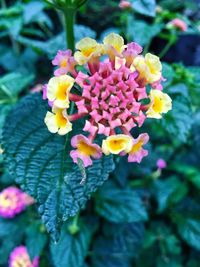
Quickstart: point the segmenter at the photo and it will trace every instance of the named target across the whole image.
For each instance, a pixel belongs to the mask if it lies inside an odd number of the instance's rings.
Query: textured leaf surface
[[[92,166],[87,169],[87,179],[84,185],[80,184],[82,177],[79,169],[77,165],[73,163],[69,155],[70,145],[70,134],[67,138],[52,134],[48,131],[44,122],[44,117],[47,110],[46,106],[42,100],[40,95],[36,94],[24,98],[9,115],[5,123],[4,140],[5,158],[11,172],[16,175],[16,181],[21,184],[22,188],[28,193],[36,199],[39,207],[39,212],[48,230],[56,240],[63,221],[67,220],[70,216],[74,216],[79,209],[83,207],[90,196],[108,177],[114,166],[112,157],[103,157],[99,160],[96,160]],[[74,130],[70,133],[74,135],[80,126],[75,123]]]
[[[117,223],[128,222],[134,222],[143,221],[147,219],[147,213],[140,197],[137,192],[134,191],[129,188],[122,189],[117,187],[114,183],[110,183],[108,182],[99,190],[96,199],[96,209],[97,213],[102,216],[109,221]]]

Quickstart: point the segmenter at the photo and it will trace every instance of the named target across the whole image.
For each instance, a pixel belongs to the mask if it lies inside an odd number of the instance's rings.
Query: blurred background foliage
[[[148,146],[149,156],[140,164],[128,164],[123,158],[118,162],[116,170],[112,173],[110,179],[93,195],[91,200],[80,214],[66,223],[63,229],[60,241],[56,245],[50,240],[44,227],[38,217],[35,206],[30,207],[22,214],[11,220],[0,218],[0,266],[7,266],[8,258],[12,248],[25,243],[32,258],[40,255],[40,266],[73,267],[199,267],[200,257],[200,167],[199,163],[200,153],[200,0],[162,0],[158,1],[148,0],[130,0],[132,8],[120,9],[118,0],[90,0],[81,9],[77,17],[75,29],[76,40],[89,36],[101,40],[108,33],[112,31],[122,34],[126,41],[135,41],[144,46],[144,51],[150,51],[161,56],[163,62],[163,70],[164,76],[167,80],[164,84],[164,90],[173,98],[173,110],[166,115],[162,121],[148,121],[145,126],[150,134],[151,140]],[[28,0],[21,1],[1,0],[0,23],[0,126],[1,130],[6,116],[15,103],[23,96],[40,90],[40,84],[45,82],[51,77],[53,70],[50,63],[58,49],[65,49],[65,38],[63,28],[63,19],[60,13],[43,1]],[[0,169],[1,173],[0,184],[1,189],[14,184],[15,177],[10,177],[3,161],[2,155],[0,155]],[[187,30],[183,32],[177,29],[168,27],[168,23],[175,18],[181,18],[187,25]],[[160,157],[167,162],[167,167],[161,171],[157,168],[156,163]]]

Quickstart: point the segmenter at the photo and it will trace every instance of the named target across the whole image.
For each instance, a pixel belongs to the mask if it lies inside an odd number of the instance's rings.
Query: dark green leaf
[[[110,172],[112,171],[114,166],[112,157],[103,157],[99,160],[95,160],[93,165],[87,169],[87,181],[82,185],[80,184],[82,177],[78,166],[73,163],[69,155],[70,145],[70,136],[75,135],[81,126],[75,123],[74,130],[66,138],[55,134],[51,134],[44,123],[44,119],[47,109],[40,95],[34,94],[23,99],[10,114],[6,121],[4,135],[4,144],[6,161],[12,173],[15,173],[17,182],[21,184],[22,187],[25,191],[36,199],[39,206],[39,211],[46,226],[48,231],[52,234],[54,238],[58,238],[58,233],[63,221],[67,220],[70,216],[74,216],[80,208],[84,207],[86,202],[93,192],[107,180]]]
[[[164,180],[159,180],[155,181],[153,188],[153,191],[155,196],[158,203],[158,211],[161,212],[171,203],[169,202],[175,203],[178,201],[180,201],[187,193],[187,186],[182,182],[175,176],[174,176]]]
[[[20,215],[13,219],[12,220],[0,218],[0,265],[4,263],[6,267],[7,266],[8,258],[11,251],[17,246],[21,245],[22,240],[24,233],[24,229],[27,221],[25,216],[24,215]]]
[[[51,243],[51,244],[50,248],[53,262],[55,267],[82,267],[84,263],[85,258],[87,255],[92,235],[93,235],[94,225],[91,225],[89,221],[86,221],[86,223],[82,224],[79,233],[75,235],[71,235],[68,231],[67,228],[68,230],[66,223],[62,230],[61,236],[59,241],[57,244]]]
[[[160,122],[163,128],[163,130],[167,132],[173,140],[176,135],[176,139],[177,139],[181,142],[186,142],[189,133],[191,129],[192,124],[191,115],[192,117],[192,112],[191,110],[189,101],[185,97],[179,96],[175,98],[173,98],[172,109],[172,110],[167,113]]]
[[[182,204],[178,206],[176,210],[175,209],[171,215],[171,217],[173,221],[177,226],[178,231],[180,235],[186,243],[191,246],[198,250],[200,250],[200,207],[199,203],[193,201],[189,199],[187,201],[185,200]]]
[[[129,224],[106,224],[105,226],[107,234],[105,233],[96,239],[92,253],[92,266],[95,267],[104,267],[102,266],[111,267],[131,267],[131,262],[130,260],[137,257],[140,250],[144,234],[144,225],[140,223],[133,223]]]
[[[147,220],[148,216],[143,203],[138,193],[134,191],[129,188],[122,189],[117,187],[114,183],[108,182],[98,191],[95,200],[96,204],[95,208],[97,213],[105,218],[106,220],[117,223],[128,222],[134,222]]]
[[[35,222],[29,226],[26,230],[26,246],[30,256],[32,260],[33,258],[41,255],[45,246],[46,245],[48,240],[47,235],[45,232],[45,229],[43,225],[42,226],[40,222],[33,221]]]

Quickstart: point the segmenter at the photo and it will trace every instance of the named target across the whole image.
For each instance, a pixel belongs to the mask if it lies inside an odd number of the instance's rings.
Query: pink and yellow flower
[[[90,61],[100,57],[102,54],[102,45],[98,44],[94,39],[87,37],[79,41],[76,45],[77,52],[75,52],[74,57],[76,61],[77,61],[79,65],[83,65],[89,62]]]
[[[46,89],[46,94],[50,104],[53,108],[52,112],[48,112],[45,119],[48,128],[52,133],[65,134],[72,130],[72,125],[76,119],[82,118],[85,124],[82,130],[89,136],[87,137],[81,134],[72,137],[71,144],[74,149],[70,154],[74,162],[78,164],[78,159],[83,161],[84,166],[88,166],[92,164],[92,159],[99,158],[102,156],[102,152],[107,155],[109,154],[122,155],[128,154],[128,160],[132,162],[139,162],[148,152],[141,147],[148,141],[148,134],[141,134],[137,139],[133,139],[131,135],[131,130],[136,127],[141,127],[147,118],[161,118],[161,114],[165,113],[171,109],[171,98],[162,92],[162,82],[165,80],[162,75],[162,66],[158,57],[149,53],[144,56],[141,55],[142,51],[142,47],[138,44],[133,42],[125,45],[124,40],[121,36],[115,33],[112,33],[105,37],[102,44],[97,43],[94,39],[89,38],[85,38],[77,43],[74,58],[71,52],[59,52],[54,61],[54,65],[58,65],[63,72],[69,58],[77,63],[76,68],[73,72],[69,71],[63,75],[50,79]],[[94,142],[99,134],[103,138],[102,149]],[[76,111],[67,116],[67,109],[74,106]],[[149,94],[148,87],[151,86],[152,89]]]
[[[115,56],[120,56],[123,51],[125,46],[124,45],[124,39],[119,35],[115,33],[110,33],[109,35],[105,37],[103,41],[104,45],[104,53],[107,53],[109,56],[111,61],[114,61]]]
[[[166,113],[170,110],[172,109],[172,101],[170,97],[165,93],[159,90],[151,90],[150,93],[150,105],[146,113],[148,118],[153,118],[158,119],[162,118],[161,114]]]
[[[67,75],[61,75],[63,76],[55,77],[51,78],[48,83],[47,86],[47,97],[49,101],[53,102],[53,105],[59,108],[68,108],[69,106],[69,95],[70,91],[74,84],[74,80],[71,76]]]
[[[80,134],[75,136],[71,139],[71,144],[73,148],[76,148],[76,150],[72,150],[70,153],[70,155],[75,163],[78,163],[78,159],[80,159],[82,160],[85,167],[92,165],[92,161],[91,157],[95,159],[99,159],[102,155],[101,149],[98,145],[93,143],[86,137]]]
[[[70,73],[75,75],[76,74],[75,67],[77,63],[72,55],[72,51],[70,50],[63,51],[59,50],[57,54],[53,60],[52,63],[54,66],[58,66],[59,68],[55,70],[54,75],[57,76],[65,75],[69,73],[70,71]]]
[[[114,154],[116,155],[124,152],[126,153],[130,152],[132,145],[132,139],[130,136],[122,134],[117,134],[119,135],[112,135],[108,137],[106,138],[108,139],[103,140],[102,146],[102,150],[105,155]]]
[[[25,246],[18,246],[20,247],[16,247],[11,253],[9,259],[9,267],[39,267],[39,257],[35,257],[32,262],[31,260],[27,250]]]
[[[11,186],[2,191],[0,194],[0,216],[6,218],[12,218],[23,211],[24,211],[27,206],[33,204],[34,202],[33,198],[32,198],[25,193],[23,192],[19,189],[15,187]]]
[[[143,145],[144,145],[149,141],[149,137],[148,134],[144,133],[145,134],[140,134],[138,138],[137,139],[133,139],[133,143],[130,151],[128,157],[128,162],[135,162],[140,163],[143,158],[144,157],[148,155],[148,151],[144,149],[143,150]]]
[[[71,131],[72,129],[72,124],[69,120],[66,109],[62,109],[54,107],[53,106],[52,112],[47,112],[46,116],[44,121],[48,128],[50,132],[54,133],[58,133],[60,135],[64,135]]]
[[[145,82],[143,83],[153,83],[161,79],[162,74],[161,76],[162,66],[160,60],[158,57],[150,53],[148,53],[144,56],[146,57],[140,56],[138,56],[134,59],[133,64],[133,65],[138,72],[139,74],[139,79],[143,81]]]

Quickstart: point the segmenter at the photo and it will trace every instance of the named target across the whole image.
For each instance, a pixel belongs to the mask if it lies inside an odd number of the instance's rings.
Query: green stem
[[[163,58],[167,53],[171,47],[175,42],[174,38],[172,39],[170,39],[164,48],[159,55],[160,58]]]
[[[67,48],[72,50],[73,53],[75,49],[75,45],[74,30],[74,24],[76,11],[75,10],[71,8],[72,9],[65,9],[64,13],[65,23],[66,40]]]

